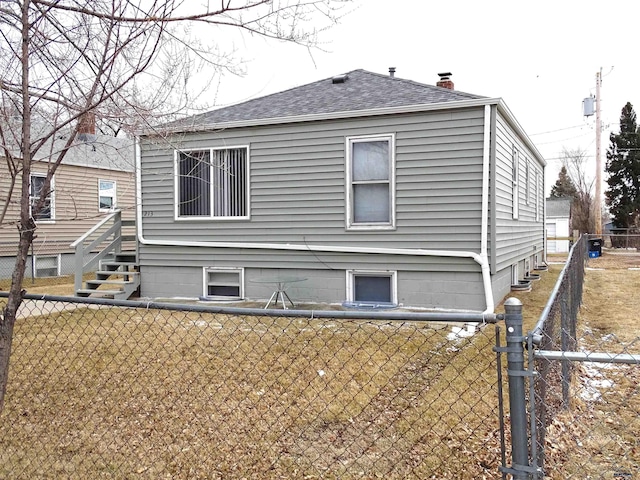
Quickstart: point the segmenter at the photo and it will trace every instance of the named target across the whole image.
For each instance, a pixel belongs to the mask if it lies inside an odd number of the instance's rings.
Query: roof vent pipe
[[[395,75],[396,68],[394,67],[389,67],[389,76],[393,78]]]
[[[342,75],[337,75],[333,77],[332,78],[332,84],[339,84],[347,82],[348,76],[347,74],[340,74]]]

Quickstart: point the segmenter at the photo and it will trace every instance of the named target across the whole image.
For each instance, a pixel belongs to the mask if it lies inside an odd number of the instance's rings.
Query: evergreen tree
[[[620,228],[640,228],[640,130],[637,125],[636,116],[632,104],[628,102],[622,109],[620,120],[620,134],[610,134],[610,146],[607,152],[607,160],[606,167],[608,188],[606,192],[606,202],[609,207],[615,227]]]
[[[563,165],[559,173],[558,179],[551,189],[550,196],[554,198],[566,197],[575,198],[577,197],[577,190],[569,175],[567,171],[566,166]]]

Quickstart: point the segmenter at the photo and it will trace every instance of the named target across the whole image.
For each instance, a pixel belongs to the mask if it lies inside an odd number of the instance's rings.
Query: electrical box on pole
[[[591,96],[586,98],[583,101],[583,116],[589,117],[590,116],[594,115],[595,111],[595,97]]]

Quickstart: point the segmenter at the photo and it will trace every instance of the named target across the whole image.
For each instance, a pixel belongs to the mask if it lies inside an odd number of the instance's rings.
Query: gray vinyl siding
[[[415,271],[397,271],[398,301],[399,305],[462,310],[480,310],[485,308],[485,301],[480,271],[459,273],[454,271],[427,274]],[[265,279],[294,277],[300,280],[286,285],[286,292],[295,303],[326,303],[333,304],[342,303],[346,298],[346,271],[330,269],[323,270],[298,268],[294,270],[289,268],[267,269],[256,267],[249,267],[244,270],[245,279],[244,288],[246,300],[266,302],[274,291],[275,283],[264,283]],[[203,268],[187,266],[174,266],[172,267],[145,267],[144,280],[141,295],[159,298],[196,298],[203,293]],[[167,282],[167,277],[171,278],[172,282]]]
[[[141,142],[143,233],[145,239],[168,242],[219,242],[265,244],[321,245],[345,248],[360,247],[439,250],[480,251],[484,109],[479,108],[268,126],[186,134],[172,142],[170,147],[145,138]],[[469,258],[459,258],[318,251],[139,245],[143,297],[173,296],[196,297],[203,293],[202,269],[206,267],[244,267],[246,298],[256,300],[269,298],[271,291],[255,279],[293,272],[307,279],[287,290],[297,301],[336,303],[346,300],[346,270],[394,271],[397,275],[399,304],[416,306],[478,310],[486,307],[479,264]],[[244,145],[249,147],[250,179],[250,218],[246,220],[174,220],[174,148],[199,149]],[[395,135],[396,229],[383,231],[347,231],[346,226],[346,139],[354,135]]]
[[[492,258],[492,272],[502,271],[519,261],[543,250],[544,234],[543,196],[544,188],[544,167],[537,161],[535,156],[502,115],[498,112],[496,120],[495,173],[493,183],[495,187],[494,199],[495,225],[495,262]],[[515,146],[519,153],[519,187],[518,191],[519,211],[519,219],[513,219],[513,204],[512,175],[513,169],[512,150]],[[531,189],[535,194],[528,191],[526,177],[527,162],[531,173]],[[531,200],[527,204],[527,195]],[[536,208],[539,214],[536,220]]]
[[[155,240],[314,244],[348,246],[466,250],[480,251],[483,108],[333,121],[314,122],[186,134],[171,145],[187,149],[248,145],[250,150],[250,220],[174,220],[173,148],[142,141],[142,159],[143,232],[146,238]],[[384,134],[396,134],[396,229],[392,231],[345,231],[345,137],[350,136]],[[180,255],[174,262],[183,262],[186,255]],[[166,262],[162,255],[156,262]]]

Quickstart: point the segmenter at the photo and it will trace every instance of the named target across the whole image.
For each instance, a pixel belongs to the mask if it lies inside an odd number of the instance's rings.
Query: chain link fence
[[[16,324],[6,404],[0,420],[0,478],[275,478],[371,479],[375,478],[528,479],[628,479],[640,477],[640,337],[636,303],[640,274],[640,255],[589,257],[590,240],[584,236],[573,248],[537,324],[530,334],[522,331],[522,304],[515,298],[505,302],[505,315],[340,311],[296,311],[226,308],[202,304],[182,305],[27,295]],[[505,345],[500,326],[489,325],[505,319]],[[0,306],[7,296],[0,291]]]
[[[371,479],[452,478],[459,479],[498,478],[501,459],[494,326],[468,322],[495,321],[497,316],[384,312],[321,311],[315,312],[261,310],[90,300],[82,302],[62,297],[31,296],[26,298],[15,328],[9,384],[0,426],[0,478],[282,478]]]
[[[25,275],[25,280],[47,277],[53,277],[73,274],[75,265],[74,252],[70,246],[70,242],[63,241],[35,239],[29,253]],[[17,248],[17,242],[0,242],[0,280],[10,279],[14,270]]]
[[[588,257],[589,238],[585,235],[574,246],[541,317],[529,338],[529,358],[534,374],[531,413],[533,420],[531,430],[536,441],[531,450],[532,464],[540,473],[533,478],[582,479],[640,478],[640,338],[638,334],[637,305],[624,292],[636,292],[640,284],[640,275],[628,269],[639,262],[639,257],[620,257],[620,252],[611,252],[610,257],[592,259]],[[603,277],[615,294],[605,297],[598,283],[595,291],[590,292],[591,304],[581,311],[585,281],[585,267],[591,265],[594,275],[607,267],[617,268],[609,277]],[[620,306],[630,309],[626,314]]]

